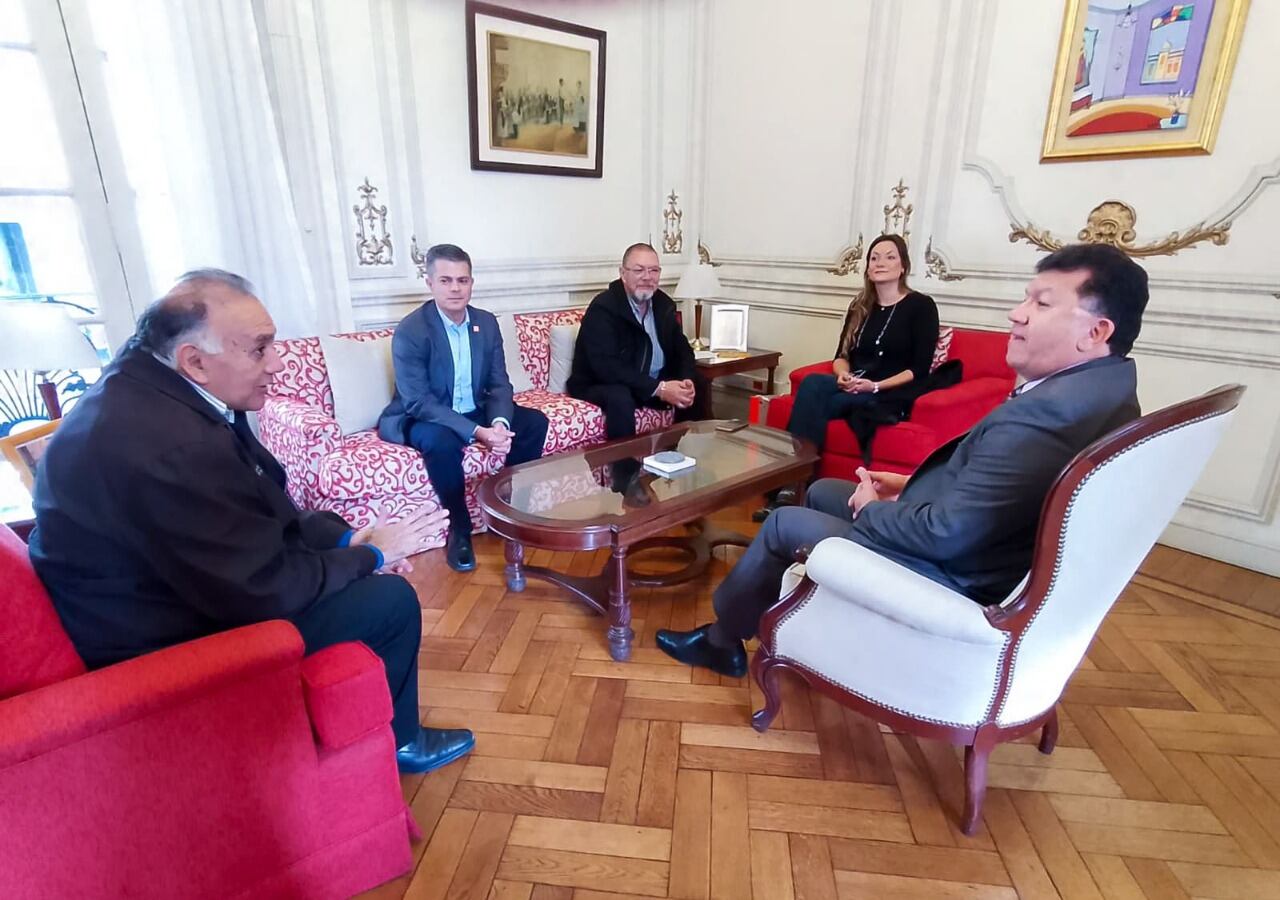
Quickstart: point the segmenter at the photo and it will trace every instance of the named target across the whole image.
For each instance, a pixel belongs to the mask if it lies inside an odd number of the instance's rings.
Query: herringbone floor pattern
[[[481,568],[467,577],[449,572],[437,551],[420,558],[415,575],[423,606],[422,699],[426,724],[471,727],[479,738],[473,757],[433,774],[402,779],[404,794],[428,837],[416,846],[414,872],[366,896],[423,900],[603,900],[637,896],[739,900],[847,900],[851,898],[1280,898],[1280,620],[1259,610],[1280,610],[1280,581],[1158,547],[1108,618],[1063,698],[1059,749],[1043,757],[1030,742],[1004,746],[994,753],[983,829],[969,839],[956,828],[964,781],[956,749],[895,734],[789,682],[782,716],[766,736],[751,731],[748,714],[759,702],[747,679],[734,680],[673,664],[652,647],[656,628],[688,628],[709,618],[710,590],[739,551],[722,549],[706,577],[681,587],[639,592],[634,607],[637,648],[630,664],[613,663],[606,650],[603,619],[532,578],[523,595],[504,590],[501,543],[486,535],[476,542]],[[530,564],[552,563],[585,573],[601,566],[602,556],[531,551]],[[746,507],[725,512],[722,523],[750,531]]]

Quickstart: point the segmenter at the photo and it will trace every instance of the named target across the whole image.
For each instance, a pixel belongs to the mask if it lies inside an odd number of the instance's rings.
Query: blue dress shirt
[[[646,314],[642,316],[636,300],[628,294],[628,300],[636,318],[644,328],[649,338],[652,350],[650,367],[648,373],[650,377],[657,378],[665,363],[665,356],[661,347],[656,329],[656,325],[652,307],[652,298],[648,304]]]
[[[476,410],[471,370],[470,321],[469,312],[465,313],[463,321],[456,325],[437,305],[437,311],[440,316],[450,346],[454,368],[454,381],[452,407],[454,411],[464,415]]]

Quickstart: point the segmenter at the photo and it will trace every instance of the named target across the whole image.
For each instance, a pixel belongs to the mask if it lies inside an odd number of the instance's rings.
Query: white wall
[[[710,97],[707,117],[704,239],[714,252],[728,296],[752,303],[752,342],[781,349],[792,368],[830,354],[841,314],[860,276],[835,277],[824,272],[861,231],[869,239],[883,228],[883,208],[900,177],[910,188],[914,284],[937,299],[945,323],[1000,329],[1041,252],[1027,243],[1009,243],[1011,224],[1029,222],[1069,240],[1084,226],[1089,211],[1102,200],[1121,199],[1138,210],[1138,241],[1143,244],[1232,213],[1230,242],[1142,260],[1152,278],[1152,297],[1136,352],[1144,408],[1153,409],[1229,381],[1245,382],[1250,389],[1223,446],[1166,536],[1168,543],[1280,575],[1280,526],[1275,519],[1280,482],[1280,255],[1272,249],[1280,221],[1280,123],[1272,113],[1280,63],[1263,38],[1280,32],[1280,4],[1252,4],[1215,152],[1210,156],[1041,164],[1039,153],[1061,21],[1061,4],[1006,0],[810,1],[786,8],[759,0],[709,0]],[[962,282],[924,278],[924,250],[929,237]]]
[[[664,256],[665,280],[675,280],[700,236],[720,266],[725,299],[751,303],[751,343],[782,350],[787,368],[830,356],[842,313],[861,276],[827,274],[844,247],[880,233],[893,184],[907,184],[916,286],[936,297],[945,323],[1001,329],[1041,251],[1007,239],[1015,221],[1072,239],[1096,203],[1120,198],[1138,210],[1138,242],[1148,242],[1231,212],[1231,242],[1143,260],[1152,276],[1152,299],[1137,350],[1143,406],[1148,410],[1231,380],[1250,388],[1225,444],[1165,538],[1175,545],[1280,575],[1280,403],[1280,256],[1269,247],[1280,225],[1280,123],[1272,113],[1280,63],[1261,35],[1280,33],[1280,4],[1253,2],[1215,151],[1211,156],[1040,164],[1039,151],[1061,21],[1061,3],[990,0],[802,0],[787,6],[766,0],[525,0],[507,5],[604,30],[608,35],[603,179],[470,171],[462,0],[262,0],[267,10],[285,144],[318,267],[331,260],[333,290],[350,293],[355,324],[394,322],[420,301],[422,290],[409,257],[409,243],[458,242],[476,257],[477,303],[494,310],[553,308],[577,303],[613,278],[621,249],[636,239],[661,240],[664,196],[675,188],[684,214],[684,253]],[[396,252],[393,267],[358,267],[353,251],[355,188],[368,176],[387,205]],[[925,278],[924,248],[929,238],[961,282]]]
[[[267,0],[274,68],[288,123],[284,142],[304,195],[315,189],[314,243],[323,242],[343,264],[336,277],[351,297],[354,323],[364,325],[396,321],[422,300],[423,287],[408,253],[412,235],[422,250],[439,241],[460,244],[476,262],[476,303],[492,310],[556,308],[570,305],[578,294],[600,290],[615,277],[622,249],[640,239],[661,243],[665,196],[674,188],[682,198],[692,194],[693,145],[689,133],[701,31],[698,4],[625,2],[512,2],[505,5],[605,31],[607,68],[603,178],[582,178],[470,170],[465,17],[462,0]],[[354,250],[356,187],[367,177],[379,191],[376,202],[386,205],[395,250],[393,266],[359,266]],[[684,257],[664,258],[664,281],[677,279]],[[696,215],[685,208],[685,235]]]

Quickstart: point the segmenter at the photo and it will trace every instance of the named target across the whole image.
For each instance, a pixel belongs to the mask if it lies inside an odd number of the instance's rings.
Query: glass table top
[[[784,431],[750,425],[734,432],[716,431],[716,422],[698,422],[616,443],[558,455],[509,469],[496,476],[494,496],[519,514],[552,520],[577,521],[628,515],[704,491],[710,491],[746,476],[791,465],[801,453],[812,460],[813,451]],[[671,449],[695,460],[694,466],[668,475],[645,466],[645,457]]]

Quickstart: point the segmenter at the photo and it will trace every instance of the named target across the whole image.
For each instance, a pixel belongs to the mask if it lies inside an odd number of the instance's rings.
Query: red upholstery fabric
[[[1008,333],[977,331],[951,328],[947,359],[960,359],[963,365],[963,380],[957,385],[925,394],[917,400],[908,421],[878,429],[875,438],[872,464],[876,469],[909,474],[936,448],[965,432],[1005,398],[1014,387],[1015,375],[1005,361]],[[843,420],[829,422],[824,452],[818,470],[819,477],[853,478],[857,467],[864,465],[860,443]],[[808,374],[830,374],[832,364],[828,361],[797,368],[790,372],[791,395],[773,398],[768,405],[766,425],[785,429],[800,384]]]
[[[412,863],[409,836],[417,833],[401,794],[394,759],[390,701],[380,662],[360,645],[340,645],[313,662],[304,662],[301,638],[289,623],[268,622],[211,636],[89,673],[76,674],[0,701],[0,895],[9,898],[107,897],[346,897],[404,873]],[[10,533],[0,527],[0,581],[5,609],[26,563],[8,552]],[[48,607],[43,621],[67,640],[42,589],[35,598]],[[316,741],[312,729],[344,736],[342,749]],[[0,619],[0,647],[12,646],[13,618]],[[319,690],[308,695],[303,669]],[[320,710],[318,727],[308,711]],[[373,699],[373,675],[381,688]],[[336,709],[357,702],[359,710]]]
[[[0,610],[4,620],[0,624],[0,700],[84,673],[85,667],[75,651],[29,561],[26,545],[8,528],[0,527],[0,572],[4,572],[3,587],[4,602]]]
[[[378,657],[363,644],[349,642],[323,649],[306,658],[302,665],[303,693],[312,726],[320,746],[329,749],[339,749],[384,726],[392,719],[392,708],[383,665]]]

